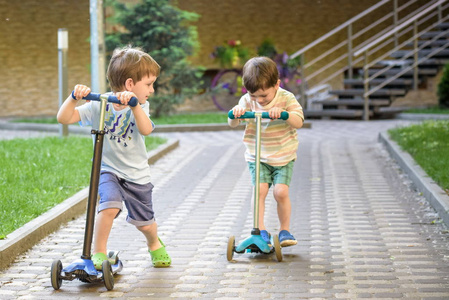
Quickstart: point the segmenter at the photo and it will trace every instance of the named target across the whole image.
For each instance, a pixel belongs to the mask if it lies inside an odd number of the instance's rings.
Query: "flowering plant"
[[[220,46],[215,47],[215,51],[211,53],[211,57],[218,61],[221,67],[228,68],[234,68],[244,64],[244,63],[249,57],[249,51],[246,47],[242,47],[240,40],[229,40]]]

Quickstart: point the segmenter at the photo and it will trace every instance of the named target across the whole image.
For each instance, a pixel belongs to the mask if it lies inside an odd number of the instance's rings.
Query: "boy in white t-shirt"
[[[163,243],[158,237],[152,202],[152,192],[153,186],[150,181],[150,170],[147,159],[147,153],[144,140],[154,129],[154,125],[149,116],[149,104],[147,99],[154,91],[153,85],[160,73],[160,66],[150,55],[137,48],[126,47],[115,50],[108,67],[107,75],[112,91],[123,104],[107,104],[105,116],[105,124],[99,124],[100,110],[100,102],[93,101],[77,106],[79,100],[88,95],[92,89],[83,85],[76,85],[73,93],[75,100],[70,94],[61,107],[57,116],[58,122],[65,124],[70,124],[78,122],[83,126],[90,126],[105,130],[99,189],[100,198],[94,233],[94,247],[92,260],[96,268],[101,270],[102,262],[107,259],[107,243],[114,219],[118,216],[122,209],[124,201],[128,211],[127,222],[131,223],[144,234],[154,267],[168,267],[171,263],[171,259],[167,252]],[[134,107],[126,106],[132,97],[137,97],[139,104]]]

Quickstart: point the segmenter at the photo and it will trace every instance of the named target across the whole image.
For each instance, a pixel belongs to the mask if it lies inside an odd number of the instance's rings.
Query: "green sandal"
[[[106,254],[102,253],[95,253],[91,258],[92,261],[96,270],[102,270],[102,264],[104,260],[108,260],[109,258]]]
[[[150,255],[151,255],[152,262],[154,267],[158,268],[163,267],[169,267],[171,264],[171,259],[167,252],[166,253],[165,244],[160,240],[162,239],[158,238],[162,246],[162,247],[153,251],[149,250]]]

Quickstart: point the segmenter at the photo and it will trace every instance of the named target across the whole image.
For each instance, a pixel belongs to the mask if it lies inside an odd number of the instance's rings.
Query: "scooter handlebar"
[[[240,119],[244,119],[255,118],[255,114],[257,113],[248,111],[241,116],[237,118]],[[283,111],[282,113],[281,111],[281,115],[279,119],[286,120],[289,118],[289,114],[287,111]],[[228,117],[231,119],[235,119],[235,117],[232,110],[231,109],[228,113]],[[269,114],[268,112],[262,112],[262,118],[269,119],[270,119]]]
[[[103,95],[99,93],[90,93],[82,99],[96,101],[100,101],[100,97]],[[121,104],[121,103],[116,96],[112,95],[104,95],[107,96],[107,101],[113,103]],[[134,107],[138,104],[138,100],[136,97],[132,97],[128,103],[129,106]],[[73,99],[77,100],[76,99],[76,97],[74,95],[74,91],[72,91],[71,95]]]

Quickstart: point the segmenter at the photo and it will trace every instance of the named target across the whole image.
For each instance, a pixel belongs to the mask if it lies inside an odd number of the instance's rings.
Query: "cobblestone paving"
[[[235,254],[232,263],[226,260],[227,238],[234,234],[237,243],[249,235],[252,227],[250,177],[243,157],[242,132],[231,131],[160,134],[181,140],[179,147],[152,166],[155,206],[160,235],[173,259],[171,268],[159,269],[153,268],[142,236],[134,227],[126,223],[123,213],[115,222],[109,244],[110,249],[120,249],[124,268],[115,278],[115,288],[108,292],[102,284],[86,284],[78,281],[64,282],[60,290],[54,291],[50,283],[50,266],[53,259],[60,259],[64,266],[79,258],[82,251],[84,217],[76,219],[49,236],[21,257],[8,269],[0,272],[0,299],[98,299],[107,298],[130,299],[273,299],[449,299],[449,234],[425,200],[416,192],[407,178],[377,142],[378,132],[408,121],[313,121],[312,129],[299,130],[300,141],[299,158],[295,166],[291,192],[293,214],[291,230],[300,243],[296,246],[283,249],[283,261],[278,263],[274,255]],[[272,233],[278,233],[278,225],[275,202],[270,194],[267,204],[266,224]]]

